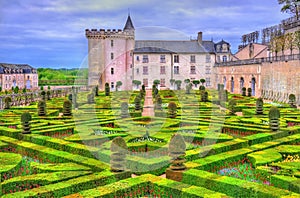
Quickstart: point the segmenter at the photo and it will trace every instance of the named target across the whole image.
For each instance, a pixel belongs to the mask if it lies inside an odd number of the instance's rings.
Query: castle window
[[[195,55],[191,55],[190,57],[190,61],[191,63],[195,63],[196,62]]]
[[[111,89],[114,89],[114,82],[111,82]]]
[[[148,63],[149,59],[148,61],[148,55],[143,55],[143,63]]]
[[[114,53],[111,53],[111,60],[115,59],[114,58]]]
[[[227,56],[224,55],[222,58],[223,62],[227,62]]]
[[[115,46],[114,45],[114,41],[112,39],[111,41],[111,47]]]
[[[160,55],[160,61],[161,63],[165,63],[166,62],[165,57],[165,55]]]
[[[196,74],[196,67],[195,66],[191,66],[190,69],[190,73],[192,74]]]
[[[136,60],[139,61],[139,56],[136,56]]]
[[[174,74],[179,74],[179,66],[174,66]]]
[[[137,68],[136,71],[137,74],[139,74],[139,68]]]
[[[148,75],[148,66],[143,66],[143,75]]]
[[[166,74],[165,66],[160,66],[160,74]]]
[[[211,72],[211,70],[210,66],[206,66],[205,70],[205,74],[210,74]]]
[[[111,75],[115,74],[114,73],[114,68],[111,68]]]
[[[206,86],[209,86],[207,87],[211,86],[210,78],[206,78],[205,81],[206,79]]]
[[[179,63],[179,55],[174,55],[174,63]]]

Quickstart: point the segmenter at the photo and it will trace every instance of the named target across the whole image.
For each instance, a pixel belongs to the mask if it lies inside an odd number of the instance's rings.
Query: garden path
[[[154,114],[154,106],[152,98],[152,89],[146,89],[145,99],[143,109],[142,116],[152,116],[153,118]]]

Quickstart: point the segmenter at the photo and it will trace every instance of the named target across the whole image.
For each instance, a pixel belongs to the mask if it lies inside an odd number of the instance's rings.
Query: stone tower
[[[99,85],[99,89],[104,89],[105,82],[109,83],[112,90],[115,90],[117,81],[121,81],[122,85],[121,89],[131,89],[132,83],[132,73],[132,69],[133,51],[135,43],[135,30],[130,16],[129,14],[126,23],[123,30],[119,29],[106,29],[108,30],[100,29],[101,30],[93,29],[86,29],[86,36],[88,40],[88,85]]]

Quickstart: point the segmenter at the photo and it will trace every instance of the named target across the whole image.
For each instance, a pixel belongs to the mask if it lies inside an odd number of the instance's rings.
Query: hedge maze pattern
[[[178,91],[164,90],[157,93],[152,102],[160,107],[154,109],[156,117],[141,117],[145,94],[138,91],[128,92],[122,91],[109,93],[92,89],[90,91],[72,92],[72,102],[66,97],[59,97],[44,101],[42,106],[36,101],[27,106],[11,107],[0,112],[0,193],[1,197],[160,197],[186,198],[203,197],[300,197],[300,114],[298,109],[288,104],[257,101],[253,97],[229,94],[223,97],[222,90],[206,90],[206,100],[201,99],[201,90]],[[180,170],[180,179],[172,180],[169,174],[176,173],[166,171],[170,166],[172,159],[178,152],[182,157],[180,163],[184,162],[184,170]],[[169,143],[174,134],[181,135],[186,145],[186,151],[169,151]],[[272,106],[276,106],[280,113],[278,131],[270,127],[269,111]],[[31,115],[30,124],[30,133],[24,133],[21,117],[25,111]],[[112,142],[115,137],[120,138],[115,145],[111,146]],[[227,99],[221,102],[219,97]],[[255,107],[259,104],[259,112]],[[114,162],[112,168],[110,162]]]

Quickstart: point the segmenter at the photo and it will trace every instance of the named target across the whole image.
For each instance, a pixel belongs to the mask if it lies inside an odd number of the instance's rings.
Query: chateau
[[[117,81],[122,81],[122,90],[129,90],[137,88],[132,81],[139,81],[147,87],[152,87],[153,81],[160,80],[160,88],[176,88],[171,81],[183,81],[186,79],[194,80],[205,79],[207,88],[217,88],[217,84],[223,84],[225,88],[232,93],[241,93],[243,87],[250,88],[253,96],[278,101],[288,101],[288,94],[295,94],[299,105],[300,101],[300,56],[299,51],[300,47],[300,21],[294,17],[288,19],[283,21],[279,25],[268,28],[262,30],[262,43],[258,42],[259,31],[257,31],[242,37],[243,45],[239,47],[239,51],[235,54],[231,54],[230,44],[223,40],[219,42],[207,41],[203,40],[203,33],[199,31],[196,39],[182,41],[162,40],[135,40],[135,28],[129,15],[123,30],[119,29],[99,29],[86,29],[86,36],[88,40],[89,85],[99,85],[100,89],[104,89],[104,84],[109,83],[111,89],[115,90]],[[274,43],[275,38],[282,39]],[[295,39],[290,39],[292,34]],[[294,44],[298,42],[298,47]],[[293,34],[298,31],[299,34]],[[298,37],[299,41],[295,41]]]
[[[206,79],[206,87],[211,87],[212,69],[215,63],[230,60],[231,58],[230,44],[222,40],[216,44],[212,41],[204,41],[202,38],[202,32],[199,32],[195,40],[176,41],[168,40],[135,40],[135,28],[129,15],[123,30],[109,29],[106,30],[102,29],[86,29],[86,36],[88,40],[88,51],[89,73],[88,85],[99,85],[100,89],[103,89],[106,82],[109,83],[111,89],[115,90],[117,80],[122,82],[122,89],[127,90],[134,89],[136,86],[132,83],[134,80],[139,81],[147,87],[152,87],[153,80],[160,80],[160,88],[170,88],[173,86],[170,81],[171,79],[177,81],[179,80],[183,82],[186,79],[195,80]]]
[[[14,64],[0,63],[0,87],[2,87],[2,90],[11,90],[13,86],[14,87],[18,86],[21,89],[25,88],[27,89],[31,89],[38,88],[38,74],[36,69],[31,66],[27,64]]]

